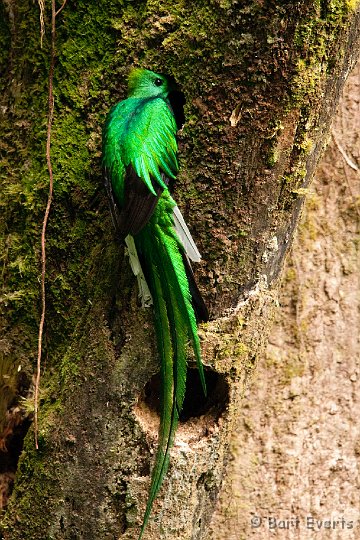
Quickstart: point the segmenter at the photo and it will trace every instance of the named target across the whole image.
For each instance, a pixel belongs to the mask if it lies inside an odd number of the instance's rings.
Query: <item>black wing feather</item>
[[[116,229],[121,237],[126,237],[128,234],[135,235],[140,232],[152,216],[160,195],[163,190],[161,186],[153,181],[153,186],[158,196],[152,194],[144,182],[136,173],[131,163],[126,170],[124,193],[124,206],[120,209],[116,202],[110,179],[105,168],[105,184],[109,198],[112,216]]]
[[[192,268],[189,260],[186,254],[183,252],[182,256],[187,278],[188,280],[191,297],[192,305],[198,322],[207,322],[209,319],[209,315],[208,310],[196,283]]]

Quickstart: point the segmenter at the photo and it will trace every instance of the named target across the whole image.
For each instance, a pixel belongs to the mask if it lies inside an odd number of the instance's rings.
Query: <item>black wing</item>
[[[158,195],[154,196],[143,181],[136,173],[131,164],[126,169],[124,193],[124,203],[122,208],[120,209],[116,202],[110,179],[105,168],[104,170],[105,186],[108,194],[113,221],[116,229],[119,235],[124,238],[129,234],[136,235],[146,225],[154,211],[160,195],[164,189],[156,182],[153,182],[153,187]]]

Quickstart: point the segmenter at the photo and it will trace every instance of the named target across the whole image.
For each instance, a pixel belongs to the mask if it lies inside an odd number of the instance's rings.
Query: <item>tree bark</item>
[[[47,235],[47,300],[45,348],[41,388],[39,450],[35,452],[32,429],[28,431],[39,319],[39,260],[40,236],[48,186],[45,153],[50,34],[46,35],[41,49],[37,5],[25,0],[3,2],[0,30],[5,44],[0,60],[5,75],[2,95],[3,171],[2,227],[4,291],[2,296],[4,336],[0,345],[3,380],[12,381],[0,409],[10,411],[1,421],[4,445],[2,474],[16,474],[14,489],[1,525],[4,540],[136,538],[144,509],[155,448],[158,418],[156,398],[158,365],[151,312],[138,307],[136,287],[124,251],[115,237],[101,179],[101,125],[110,106],[125,96],[125,76],[131,64],[174,75],[186,98],[186,124],[179,135],[180,171],[174,194],[204,258],[195,273],[211,312],[211,321],[199,328],[211,388],[210,401],[203,403],[194,370],[189,368],[189,391],[166,482],[157,501],[146,538],[208,539],[209,525],[222,480],[244,388],[267,339],[284,258],[290,246],[307,189],[323,147],[342,87],[359,51],[359,13],[354,2],[251,3],[219,2],[186,4],[182,2],[68,2],[57,19],[56,58],[54,86],[55,102],[51,152],[54,175],[54,198]],[[10,449],[20,460],[8,460]]]
[[[358,539],[359,439],[359,304],[360,298],[359,259],[360,125],[359,106],[360,84],[360,61],[347,80],[339,109],[332,127],[330,142],[307,197],[304,215],[286,265],[279,299],[282,307],[277,312],[266,351],[259,365],[253,384],[249,387],[231,444],[232,452],[216,514],[212,523],[212,540],[268,539],[274,537],[288,539],[328,538],[345,538],[352,540]]]

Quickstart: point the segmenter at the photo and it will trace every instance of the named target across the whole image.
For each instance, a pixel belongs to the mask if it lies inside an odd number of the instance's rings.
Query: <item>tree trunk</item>
[[[203,256],[195,274],[211,311],[211,321],[199,328],[211,395],[204,403],[194,369],[189,369],[189,389],[166,481],[156,503],[146,538],[208,539],[209,524],[220,488],[244,388],[267,339],[281,270],[295,230],[307,188],[329,132],[329,125],[345,80],[359,51],[359,12],[354,1],[284,3],[184,2],[68,2],[57,18],[54,88],[55,100],[51,152],[54,175],[54,197],[46,240],[47,255],[46,322],[41,390],[39,448],[36,452],[30,422],[40,306],[40,237],[49,181],[45,157],[50,36],[48,29],[41,49],[38,6],[32,2],[7,0],[2,4],[1,31],[4,44],[0,59],[5,74],[1,108],[3,164],[2,230],[4,291],[2,296],[4,336],[0,344],[3,384],[0,405],[3,450],[1,471],[4,487],[16,472],[14,489],[1,525],[4,540],[81,539],[131,539],[137,537],[146,501],[157,436],[157,359],[151,311],[139,308],[136,287],[124,251],[115,238],[101,178],[101,125],[110,106],[126,95],[125,77],[131,64],[174,75],[186,98],[186,123],[179,136],[181,170],[173,192]]]
[[[359,196],[360,192],[359,157],[359,112],[360,62],[348,80],[332,132],[332,138],[307,198],[306,211],[287,263],[280,298],[282,309],[278,310],[265,356],[259,366],[256,379],[250,389],[232,441],[232,455],[213,525],[212,540],[253,538],[261,539],[277,537],[290,539],[303,538],[329,538],[329,527],[333,538],[358,539],[359,477],[359,405],[358,401],[359,309]]]
[[[299,231],[286,264],[280,296],[281,309],[277,313],[266,353],[259,365],[255,380],[248,390],[243,411],[239,416],[237,428],[232,437],[232,459],[229,464],[216,515],[212,524],[212,540],[268,539],[274,537],[292,540],[316,537],[320,539],[337,538],[358,540],[359,486],[359,373],[358,369],[359,343],[359,235],[360,155],[359,132],[360,61],[347,81],[336,119],[332,128],[332,137],[307,198],[305,215],[299,226]]]

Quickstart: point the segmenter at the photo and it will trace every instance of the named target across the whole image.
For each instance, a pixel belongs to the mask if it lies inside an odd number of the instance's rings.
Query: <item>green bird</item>
[[[153,505],[169,466],[170,450],[173,445],[176,431],[185,396],[187,369],[187,342],[191,342],[197,364],[203,391],[206,396],[206,387],[196,321],[208,321],[208,312],[194,279],[190,261],[198,262],[201,257],[182,216],[169,191],[169,183],[176,178],[178,170],[176,133],[177,127],[174,111],[170,103],[170,94],[174,89],[169,78],[145,69],[133,69],[128,78],[128,98],[115,105],[109,112],[103,131],[103,163],[106,185],[111,203],[113,217],[118,231],[127,244],[131,266],[138,280],[140,296],[145,307],[153,302],[158,351],[160,358],[161,392],[161,404],[158,448],[152,475],[148,499],[139,538],[143,536]]]

